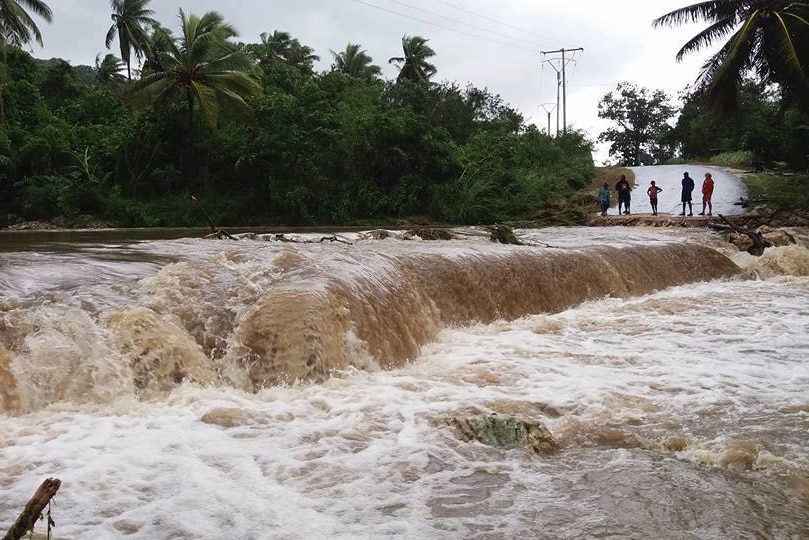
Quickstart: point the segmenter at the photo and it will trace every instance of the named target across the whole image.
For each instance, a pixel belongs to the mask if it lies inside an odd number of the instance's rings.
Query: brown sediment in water
[[[254,388],[299,379],[320,380],[332,371],[354,365],[344,337],[353,332],[371,356],[386,368],[398,367],[417,355],[420,346],[434,338],[440,327],[521,317],[529,314],[560,311],[603,296],[626,297],[640,295],[671,286],[731,276],[740,272],[735,264],[714,250],[697,245],[666,244],[625,249],[612,247],[571,250],[509,248],[499,252],[483,252],[452,256],[430,253],[399,257],[387,272],[349,280],[327,276],[316,289],[272,291],[263,296],[235,331],[237,345],[226,358],[247,368],[250,386]]]
[[[268,386],[299,381],[322,381],[336,371],[353,367],[361,369],[395,369],[418,355],[420,346],[434,339],[442,327],[517,318],[530,314],[558,312],[595,298],[636,296],[677,285],[733,276],[741,270],[719,252],[699,245],[662,243],[621,248],[607,246],[567,249],[485,245],[475,247],[456,242],[439,247],[414,245],[409,249],[335,251],[293,247],[267,254],[252,251],[171,265],[145,283],[135,303],[95,314],[67,306],[44,306],[5,310],[0,325],[0,407],[5,411],[33,410],[62,399],[99,400],[130,392],[143,397],[166,392],[185,380],[203,385],[223,384],[254,391]],[[249,268],[233,280],[233,264],[245,265]],[[264,284],[253,286],[250,277],[261,274]]]
[[[11,354],[1,341],[0,344],[0,411],[14,412],[18,410],[20,406],[20,402],[18,393],[16,380],[11,370]]]

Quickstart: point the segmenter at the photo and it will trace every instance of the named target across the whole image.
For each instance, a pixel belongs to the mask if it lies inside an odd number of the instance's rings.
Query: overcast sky
[[[321,59],[318,69],[328,69],[332,59],[329,49],[342,50],[347,42],[360,43],[382,68],[385,77],[395,77],[395,68],[387,63],[389,57],[401,55],[401,38],[404,34],[425,36],[438,55],[433,59],[438,69],[436,80],[446,80],[488,88],[523,113],[526,118],[544,128],[548,119],[539,105],[556,101],[556,72],[542,61],[541,50],[585,48],[568,67],[568,125],[587,131],[593,140],[608,125],[597,119],[597,102],[621,80],[675,94],[695,79],[707,53],[699,53],[679,64],[673,59],[680,45],[697,32],[698,28],[652,29],[652,19],[691,2],[684,0],[572,0],[551,2],[538,0],[190,0],[151,0],[156,19],[168,27],[176,30],[178,8],[194,13],[217,10],[238,29],[242,42],[254,42],[262,32],[286,31],[314,49]],[[45,46],[32,48],[37,57],[61,57],[75,64],[93,64],[96,54],[104,52],[104,37],[111,23],[109,0],[49,0],[54,13],[53,25],[41,25]],[[597,160],[607,158],[604,149],[597,151]]]

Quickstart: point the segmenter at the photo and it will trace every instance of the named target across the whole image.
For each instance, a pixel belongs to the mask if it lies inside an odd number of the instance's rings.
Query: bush
[[[23,220],[32,220],[47,219],[63,214],[62,204],[63,196],[68,190],[70,180],[60,176],[38,175],[27,177],[14,184],[17,194],[15,202],[15,207]]]
[[[715,155],[710,158],[711,163],[725,166],[744,165],[749,165],[754,159],[752,152],[748,151],[735,151],[733,152],[726,152]]]
[[[497,217],[492,211],[497,200],[495,186],[491,181],[480,178],[474,178],[468,176],[440,186],[436,190],[436,195],[434,199],[434,207],[439,216],[448,222],[460,224],[472,224],[489,223],[495,221]]]

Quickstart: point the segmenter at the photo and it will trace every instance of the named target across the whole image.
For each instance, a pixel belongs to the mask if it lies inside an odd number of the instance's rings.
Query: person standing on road
[[[647,193],[649,197],[652,210],[652,215],[656,216],[658,211],[657,212],[658,202],[658,193],[664,190],[657,186],[653,179],[650,186],[647,190]]]
[[[706,172],[702,187],[702,193],[703,197],[702,202],[703,205],[702,212],[698,215],[705,216],[706,204],[708,211],[707,215],[712,217],[712,203],[711,201],[714,188],[714,181],[712,178],[711,173]]]
[[[610,203],[610,192],[609,188],[608,183],[605,182],[602,187],[598,190],[597,195],[597,199],[599,204],[601,208],[601,216],[606,216]]]
[[[632,187],[627,180],[625,175],[621,175],[620,179],[616,184],[615,188],[618,195],[618,213],[620,216],[622,204],[624,207],[624,214],[629,215],[630,213],[631,191]]]
[[[690,177],[688,172],[685,172],[682,181],[682,192],[681,196],[682,208],[682,212],[679,216],[685,216],[686,203],[689,209],[688,216],[692,216],[692,194],[695,184],[692,178]]]

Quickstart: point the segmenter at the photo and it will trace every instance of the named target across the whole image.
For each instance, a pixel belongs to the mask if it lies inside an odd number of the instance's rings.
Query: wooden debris
[[[426,227],[424,228],[412,229],[405,232],[404,239],[409,239],[415,236],[417,236],[423,240],[427,241],[436,240],[453,240],[455,237],[451,231],[447,229],[437,228],[430,228]]]
[[[37,521],[42,518],[42,512],[56,494],[61,484],[61,480],[54,478],[48,478],[40,485],[15,522],[3,538],[3,540],[21,540],[27,533],[33,529]],[[50,532],[55,523],[51,518],[49,512],[47,518],[48,537],[50,537]]]
[[[515,235],[512,228],[505,225],[495,225],[486,227],[490,234],[490,240],[493,242],[498,242],[503,244],[524,245]]]
[[[191,198],[198,208],[202,213],[206,219],[212,232],[204,238],[228,239],[238,241],[239,239],[231,235],[225,231],[216,227],[213,222],[213,221],[204,209],[201,204],[196,197],[192,194]]]
[[[353,245],[353,243],[345,238],[337,235],[331,235],[322,237],[318,240],[310,240],[291,238],[283,234],[276,234],[274,238],[277,241],[291,243],[322,243],[326,241],[342,243],[349,245]]]
[[[773,242],[763,236],[760,232],[735,225],[729,221],[726,217],[721,214],[717,214],[720,219],[729,229],[741,234],[747,235],[753,244],[746,251],[755,256],[761,256],[766,248],[775,246]],[[718,228],[715,224],[712,228]]]

